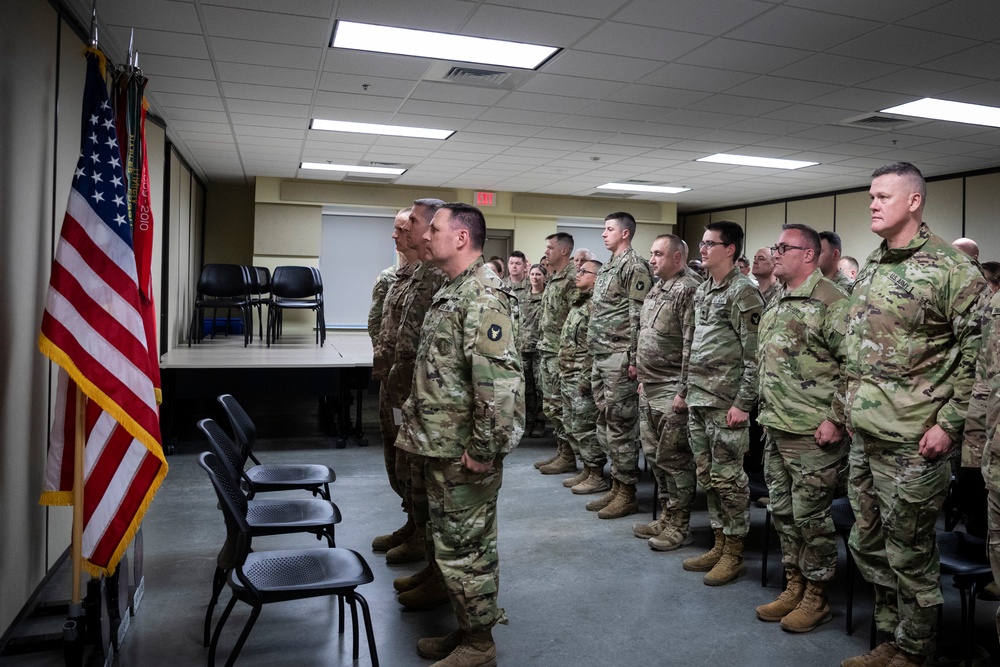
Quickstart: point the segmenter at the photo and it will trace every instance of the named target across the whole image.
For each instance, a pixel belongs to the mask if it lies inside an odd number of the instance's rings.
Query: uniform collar
[[[782,286],[781,298],[809,298],[816,286],[823,277],[822,273],[818,268],[813,271],[800,286],[792,290],[788,290],[787,286]]]
[[[911,240],[904,246],[897,248],[888,248],[887,241],[883,240],[879,247],[879,260],[900,261],[912,255],[923,247],[931,239],[931,232],[926,223],[922,222],[917,232]]]

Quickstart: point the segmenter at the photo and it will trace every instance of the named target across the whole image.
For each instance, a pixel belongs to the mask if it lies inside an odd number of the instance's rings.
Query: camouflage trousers
[[[633,485],[638,482],[639,474],[638,464],[639,440],[637,382],[628,377],[628,354],[624,351],[607,354],[595,354],[592,379],[593,395],[597,410],[596,430],[598,442],[611,461],[611,476],[620,483]]]
[[[552,422],[557,443],[566,443],[565,429],[563,421],[563,413],[561,389],[561,378],[557,353],[552,353],[544,351],[539,351],[539,364],[543,411],[546,417]]]
[[[948,490],[951,472],[948,456],[930,460],[920,455],[917,444],[889,442],[855,431],[849,457],[849,498],[857,520],[850,536],[849,545],[860,572],[875,588],[875,620],[879,630],[894,635],[897,645],[907,652],[925,655],[936,634],[938,606],[943,603],[935,525]]]
[[[499,456],[491,469],[484,473],[475,473],[465,468],[459,459],[443,459],[413,456],[423,462],[427,494],[434,561],[444,580],[460,629],[471,631],[484,630],[498,623],[507,624],[507,617],[497,604],[499,580],[499,562],[497,550],[497,500],[503,477],[503,459]]]
[[[404,508],[413,520],[417,531],[427,532],[429,517],[424,458],[396,447],[395,460],[395,473],[401,488]],[[428,550],[430,549],[430,539],[427,540]]]
[[[563,404],[563,419],[567,442],[585,466],[603,468],[608,459],[598,443],[596,431],[597,411],[592,392],[589,372],[569,373],[562,377],[561,388]]]
[[[988,510],[988,552],[994,579],[1000,586],[1000,491],[989,489],[987,502]],[[998,636],[1000,636],[1000,607],[996,614],[996,625]]]
[[[379,414],[379,426],[383,447],[384,463],[390,486],[396,494],[403,498],[403,490],[396,471],[396,462],[397,450],[395,442],[400,427],[394,423],[391,407],[386,398],[386,390],[384,381],[380,383],[378,408]],[[406,505],[404,501],[404,510]]]
[[[837,564],[838,550],[831,508],[838,489],[838,479],[845,467],[849,444],[846,438],[843,442],[825,447],[817,446],[814,434],[801,435],[768,428],[764,453],[764,473],[769,493],[771,513],[781,546],[783,567],[800,571],[808,580],[825,582],[833,579]]]
[[[522,361],[525,383],[526,431],[539,424],[544,424],[545,416],[543,412],[543,394],[541,388],[541,362],[540,353],[533,349],[522,353]]]
[[[698,482],[706,492],[709,517],[712,528],[722,528],[726,536],[745,537],[749,528],[749,481],[743,467],[743,459],[749,447],[749,427],[729,428],[726,423],[727,409],[704,407],[690,407],[689,412],[689,438],[695,461]]]
[[[682,514],[689,516],[694,500],[696,488],[696,472],[693,453],[688,438],[688,414],[674,412],[673,403],[677,388],[671,384],[643,384],[643,393],[639,396],[640,438],[645,459],[650,463],[658,489],[658,495],[661,507],[669,512]]]

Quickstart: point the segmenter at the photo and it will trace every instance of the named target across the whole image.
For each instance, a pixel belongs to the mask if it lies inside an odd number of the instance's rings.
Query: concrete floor
[[[672,553],[656,553],[630,534],[633,521],[647,519],[652,509],[652,483],[647,474],[639,490],[642,515],[604,522],[582,508],[589,497],[574,496],[560,484],[564,476],[541,476],[530,464],[553,450],[552,438],[526,440],[508,457],[500,503],[501,603],[512,622],[495,630],[500,662],[509,666],[702,665],[759,665],[771,667],[838,664],[841,659],[867,651],[872,596],[863,581],[856,586],[854,636],[845,635],[845,586],[842,571],[830,592],[834,620],[811,633],[793,636],[755,618],[754,606],[774,599],[781,584],[777,540],[772,534],[768,588],[759,586],[765,510],[753,506],[747,552],[748,577],[718,589],[704,586],[700,574],[682,571],[681,560],[708,547],[710,536],[702,497],[693,518],[696,544]],[[176,451],[169,459],[170,471],[144,522],[146,592],[117,659],[117,664],[172,667],[205,664],[208,650],[201,646],[202,624],[216,558],[225,530],[209,481],[195,460],[203,447],[193,426],[182,431]],[[321,422],[313,402],[246,403],[263,439],[257,451],[264,462],[290,460],[330,464],[339,474],[331,493],[345,516],[337,531],[337,546],[353,548],[368,559],[376,581],[359,589],[372,607],[380,664],[387,666],[428,665],[413,650],[417,638],[449,632],[454,622],[449,606],[421,613],[404,612],[395,600],[391,579],[417,570],[423,565],[390,566],[369,548],[372,537],[395,529],[403,522],[398,501],[386,483],[372,399],[366,399],[365,428],[371,446],[334,450],[331,438],[319,434]],[[343,637],[336,633],[336,604],[328,598],[267,605],[239,658],[242,665],[351,665],[351,624]],[[945,583],[946,608],[939,637],[942,644],[958,640],[958,594]],[[998,656],[992,621],[996,603],[980,602],[977,612],[978,641]],[[63,665],[60,652],[3,657],[4,666],[47,666]],[[226,658],[249,608],[239,604],[220,643],[220,660]],[[291,546],[320,547],[313,538],[264,538],[253,543],[256,550]],[[219,414],[212,403],[189,404],[188,423]],[[369,664],[363,636],[359,665]]]

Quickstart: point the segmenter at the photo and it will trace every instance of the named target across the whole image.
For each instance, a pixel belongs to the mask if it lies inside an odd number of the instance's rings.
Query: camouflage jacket
[[[373,346],[376,344],[381,326],[384,302],[387,294],[390,288],[396,281],[396,267],[392,266],[383,270],[376,279],[372,291],[372,302],[368,316],[368,332]]]
[[[530,289],[519,294],[515,294],[519,300],[520,316],[519,334],[517,343],[520,352],[534,352],[540,335],[540,328],[542,311],[543,293],[533,294]]]
[[[412,393],[403,406],[403,422],[395,445],[410,452],[429,457],[459,459],[465,451],[476,461],[485,463],[512,450],[518,443],[523,432],[525,413],[521,359],[514,346],[515,331],[511,314],[515,299],[492,271],[485,269],[481,257],[437,292],[424,321],[417,353]]]
[[[929,428],[938,423],[955,443],[961,441],[980,341],[980,327],[977,303],[986,281],[970,260],[922,224],[914,238],[903,248],[888,248],[885,242],[869,256],[852,289],[848,317],[844,368],[848,381],[846,402],[849,427],[890,442],[917,443]]]
[[[980,467],[989,489],[1000,491],[1000,403],[1000,293],[994,294],[982,316],[982,343],[977,363],[976,379],[972,392],[964,431],[962,453],[962,465],[966,467]]]
[[[388,375],[394,360],[394,350],[402,317],[403,305],[408,286],[411,280],[416,266],[415,262],[398,267],[395,272],[396,280],[387,292],[382,309],[381,320],[378,337],[373,345],[373,377],[385,381]]]
[[[592,353],[596,355],[626,351],[631,365],[635,365],[640,317],[643,301],[652,285],[652,277],[648,264],[631,246],[602,265],[596,278],[593,294],[593,306],[588,335]]]
[[[838,268],[837,272],[830,280],[843,289],[846,293],[850,294],[854,283],[843,271]]]
[[[588,346],[588,327],[593,308],[592,293],[588,291],[582,292],[578,290],[577,297],[568,314],[562,330],[561,345],[558,357],[559,361],[559,369],[564,381],[572,381],[585,373],[587,385],[590,385],[591,370],[593,366],[593,359]]]
[[[769,288],[761,292],[761,294],[765,307],[769,304],[776,294],[778,294],[782,288],[782,284],[776,280]],[[758,289],[759,291],[759,284]]]
[[[539,351],[555,354],[559,351],[562,328],[570,307],[577,296],[577,290],[575,286],[575,266],[571,261],[564,269],[557,272],[549,272],[542,298],[542,311],[540,323],[540,333],[537,345]]]
[[[427,262],[421,262],[416,265],[412,277],[406,284],[397,336],[394,345],[392,366],[386,378],[385,397],[388,404],[393,407],[400,407],[409,395],[412,386],[414,366],[421,329],[425,315],[436,292],[448,279],[445,273]]]
[[[694,328],[694,296],[702,281],[697,274],[685,267],[681,272],[664,281],[657,281],[646,297],[641,312],[637,351],[637,380],[645,386],[660,383],[669,383],[676,386],[677,394],[683,397],[687,395],[687,374]]]
[[[826,418],[838,425],[844,425],[843,399],[845,379],[841,373],[844,334],[846,327],[847,294],[816,269],[798,288],[790,291],[784,288],[767,307],[762,315],[758,337],[759,390],[760,404],[758,424],[790,433],[804,435],[813,433]]]
[[[699,286],[694,298],[695,328],[689,361],[687,402],[689,406],[727,409],[734,406],[748,413],[757,401],[757,333],[764,304],[757,287],[735,267],[719,284],[711,277]]]

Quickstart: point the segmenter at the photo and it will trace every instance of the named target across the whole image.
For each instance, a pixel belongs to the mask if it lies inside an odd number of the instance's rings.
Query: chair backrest
[[[219,298],[230,297],[240,297],[249,298],[250,286],[250,276],[245,266],[231,264],[207,264],[203,267],[198,284],[198,291],[200,295]]]
[[[257,275],[258,293],[262,295],[269,293],[271,289],[271,271],[266,267],[256,266],[251,269]]]
[[[230,422],[236,441],[240,448],[244,461],[248,458],[252,459],[255,463],[260,464],[253,455],[253,448],[257,435],[256,427],[247,413],[231,394],[224,394],[216,397],[225,412]]]
[[[212,451],[227,467],[232,477],[238,479],[244,478],[244,467],[246,460],[239,447],[234,443],[220,426],[213,419],[203,419],[198,422],[197,426],[205,435]]]
[[[322,294],[322,281],[318,269],[301,266],[280,266],[275,269],[271,283],[271,292],[274,297],[283,298],[301,299],[314,298]]]
[[[246,498],[240,489],[238,481],[232,477],[227,465],[213,452],[203,452],[198,459],[199,464],[207,473],[218,498],[220,507],[223,513],[227,532],[227,540],[218,558],[219,565],[224,569],[229,569],[243,563],[250,548],[251,534],[247,519],[248,505]]]

